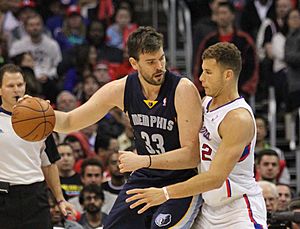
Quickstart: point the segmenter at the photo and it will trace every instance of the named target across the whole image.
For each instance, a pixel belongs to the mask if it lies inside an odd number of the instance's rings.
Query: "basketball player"
[[[260,189],[254,179],[253,169],[254,163],[254,150],[256,138],[255,121],[251,108],[238,93],[237,89],[238,79],[241,69],[241,57],[240,52],[235,45],[228,43],[217,43],[206,50],[203,55],[203,72],[199,78],[207,96],[203,101],[204,120],[200,133],[201,173],[186,181],[162,188],[137,189],[128,191],[127,194],[135,194],[126,200],[131,203],[131,209],[143,204],[138,213],[142,213],[151,207],[175,199],[196,195],[201,193],[204,201],[199,217],[193,228],[232,228],[237,229],[266,228],[266,212],[264,200]]]
[[[198,135],[201,125],[201,100],[196,88],[189,80],[179,77],[166,70],[165,54],[163,50],[163,36],[150,27],[141,27],[130,35],[127,43],[130,63],[137,72],[122,79],[110,82],[97,91],[86,103],[74,110],[67,113],[56,111],[56,121],[55,130],[59,132],[68,132],[83,128],[96,122],[100,119],[111,109],[116,106],[127,112],[134,130],[136,147],[139,155],[139,169],[132,173],[116,201],[111,211],[104,227],[105,229],[162,228],[189,228],[194,220],[200,201],[199,196],[175,199],[154,208],[142,215],[137,214],[137,210],[131,210],[125,200],[129,197],[125,191],[135,188],[161,187],[186,180],[197,174],[195,168],[199,162],[199,146]]]
[[[64,200],[59,180],[58,171],[55,162],[59,159],[59,155],[52,150],[44,150],[44,141],[34,142],[27,142],[16,135],[12,127],[11,120],[11,114],[13,107],[17,102],[17,99],[25,95],[25,82],[20,68],[12,64],[6,64],[0,70],[0,94],[2,102],[0,109],[0,144],[1,148],[0,153],[0,228],[4,228],[8,229],[17,228],[30,229],[34,228],[39,229],[48,229],[52,228],[47,195],[47,187],[44,180],[46,180],[56,199],[59,203],[60,209],[64,215],[67,215],[67,210],[73,211],[72,206]],[[54,142],[55,140],[48,138]]]

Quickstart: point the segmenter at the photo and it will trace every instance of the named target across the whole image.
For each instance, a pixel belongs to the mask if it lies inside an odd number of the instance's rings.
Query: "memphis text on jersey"
[[[152,127],[157,128],[165,130],[172,131],[175,123],[174,122],[173,120],[169,120],[165,118],[158,116],[149,115],[141,114],[131,114],[132,120],[134,125],[136,126],[141,125],[139,126]]]

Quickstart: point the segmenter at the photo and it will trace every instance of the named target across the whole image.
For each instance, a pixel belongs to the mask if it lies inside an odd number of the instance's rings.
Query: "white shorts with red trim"
[[[262,196],[263,195],[251,196],[244,195],[243,197],[235,200],[223,206],[215,207],[211,207],[204,203],[200,212],[191,229],[242,229],[267,229],[266,218],[266,209],[264,200]]]

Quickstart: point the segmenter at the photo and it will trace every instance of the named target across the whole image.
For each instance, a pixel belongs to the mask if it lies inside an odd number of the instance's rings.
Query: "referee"
[[[6,64],[0,70],[0,94],[2,101],[0,108],[0,227],[4,229],[48,229],[52,228],[48,201],[46,181],[59,204],[61,212],[66,216],[68,211],[74,212],[72,205],[66,202],[63,196],[59,180],[58,171],[55,163],[59,158],[52,136],[45,141],[36,142],[28,142],[18,137],[12,128],[11,121],[11,112],[19,97],[24,96],[26,84],[20,68],[12,64]]]

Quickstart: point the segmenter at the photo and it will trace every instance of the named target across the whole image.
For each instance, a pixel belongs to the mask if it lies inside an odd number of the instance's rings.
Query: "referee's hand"
[[[70,214],[75,218],[77,213],[73,205],[68,202],[65,200],[61,201],[59,203],[59,208],[62,214],[66,217]]]

